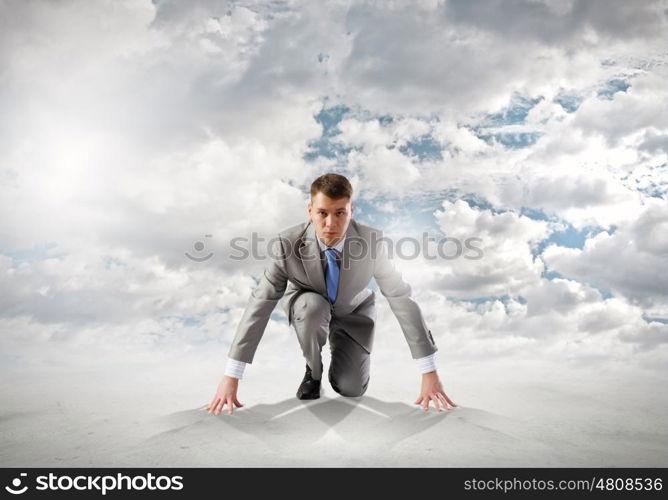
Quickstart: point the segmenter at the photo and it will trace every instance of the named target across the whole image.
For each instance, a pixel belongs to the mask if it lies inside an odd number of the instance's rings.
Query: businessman
[[[328,340],[332,356],[327,377],[333,389],[342,396],[359,397],[366,392],[370,378],[369,366],[375,331],[375,292],[366,287],[374,277],[382,295],[386,297],[422,374],[420,395],[415,402],[427,412],[431,401],[438,412],[458,406],[445,393],[438,377],[434,357],[437,347],[418,305],[411,297],[411,288],[392,264],[382,243],[382,231],[362,224],[353,219],[352,186],[345,176],[329,173],[319,177],[312,183],[308,208],[309,221],[294,226],[279,233],[280,255],[268,265],[258,285],[252,292],[230,348],[224,376],[217,388],[215,396],[206,408],[209,413],[219,415],[226,404],[229,415],[233,413],[234,407],[243,407],[237,397],[238,384],[246,366],[252,361],[271,314],[280,300],[289,322],[293,326],[306,363],[306,371],[297,391],[297,397],[302,400],[319,399],[323,368],[321,353],[323,347]]]

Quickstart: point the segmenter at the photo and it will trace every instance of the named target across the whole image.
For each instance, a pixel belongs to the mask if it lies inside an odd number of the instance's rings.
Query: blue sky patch
[[[426,134],[413,141],[409,141],[398,149],[403,154],[410,157],[415,156],[421,161],[438,161],[443,159],[442,152],[442,145],[430,135]]]
[[[600,99],[612,100],[614,95],[618,92],[626,92],[631,85],[626,81],[622,79],[613,79],[607,82],[606,82],[604,86],[598,90],[597,95]]]
[[[351,110],[348,106],[339,105],[328,108],[324,108],[315,116],[315,120],[322,125],[323,131],[320,138],[309,143],[309,150],[304,156],[305,161],[312,161],[321,156],[332,159],[342,155],[345,156],[352,148],[346,147],[331,139],[340,133],[338,125],[346,114]]]
[[[23,262],[30,262],[41,261],[50,258],[59,258],[68,255],[65,252],[55,253],[50,252],[51,249],[58,247],[57,242],[45,242],[35,245],[30,248],[14,250],[15,251],[1,250],[0,252],[5,255],[11,257],[14,263]]]
[[[515,132],[511,131],[505,132],[498,130],[511,125],[520,125],[524,123],[531,109],[544,99],[542,96],[535,98],[528,98],[516,93],[511,98],[509,106],[500,112],[489,114],[484,117],[476,126],[471,127],[471,130],[476,136],[490,145],[498,143],[509,149],[518,149],[527,147],[532,145],[544,134],[541,132]],[[490,131],[487,129],[494,129]]]
[[[559,94],[552,100],[561,106],[566,112],[571,113],[575,112],[579,107],[583,101],[583,97],[573,92],[564,92]]]
[[[541,132],[518,132],[498,133],[488,134],[476,132],[476,136],[490,145],[494,145],[495,142],[501,144],[507,148],[512,149],[519,149],[531,146],[544,134]]]
[[[550,217],[541,209],[535,209],[525,206],[521,206],[519,214],[534,220],[549,221]]]
[[[529,112],[538,103],[544,99],[542,96],[533,99],[514,93],[511,99],[511,104],[501,112],[489,114],[483,119],[480,125],[484,127],[488,127],[492,126],[496,127],[524,123]]]
[[[540,254],[544,248],[551,244],[555,244],[562,247],[582,249],[586,240],[605,230],[603,227],[598,227],[588,226],[580,230],[575,229],[570,223],[565,230],[553,232],[548,238],[541,242],[537,249],[537,253]]]
[[[645,313],[642,314],[642,319],[646,322],[648,323],[653,322],[658,322],[664,324],[668,324],[668,318],[657,317],[653,317],[649,316]]]

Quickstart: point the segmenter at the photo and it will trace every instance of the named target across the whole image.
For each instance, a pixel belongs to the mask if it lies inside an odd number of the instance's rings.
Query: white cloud
[[[568,248],[552,245],[546,248],[542,256],[549,267],[567,277],[591,283],[625,297],[631,302],[645,308],[650,316],[657,315],[664,318],[668,313],[668,207],[664,200],[650,198],[646,202],[646,206],[637,219],[622,225],[612,234],[604,231],[587,240],[582,249]]]
[[[521,295],[524,289],[539,280],[544,268],[543,263],[532,255],[532,248],[548,236],[553,229],[550,224],[510,212],[495,214],[488,210],[480,210],[461,200],[454,202],[442,202],[443,209],[434,213],[437,224],[446,237],[439,249],[436,242],[430,246],[431,255],[435,257],[424,270],[424,278],[429,287],[440,291],[446,295],[463,298],[477,298],[486,296]]]

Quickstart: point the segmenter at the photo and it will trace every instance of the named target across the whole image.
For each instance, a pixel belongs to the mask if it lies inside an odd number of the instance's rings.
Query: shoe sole
[[[297,398],[301,400],[311,400],[320,398],[320,397],[319,393],[318,395],[310,396],[306,396],[302,395],[302,396],[297,395]]]

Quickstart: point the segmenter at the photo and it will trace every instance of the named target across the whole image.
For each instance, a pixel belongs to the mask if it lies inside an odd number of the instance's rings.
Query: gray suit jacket
[[[337,296],[332,306],[332,316],[349,318],[361,310],[369,311],[367,306],[375,299],[375,293],[367,287],[373,277],[381,292],[387,299],[400,325],[414,360],[437,352],[437,347],[418,305],[411,297],[411,286],[405,282],[388,257],[385,246],[381,244],[383,231],[359,223],[351,218],[343,248]],[[281,255],[271,260],[257,286],[252,292],[228,353],[229,358],[251,364],[257,348],[273,310],[280,299],[290,325],[292,321],[292,305],[297,296],[306,291],[315,292],[327,298],[326,283],[316,233],[312,223],[308,221],[279,232]],[[346,332],[370,353],[373,344],[374,328],[352,329]]]

